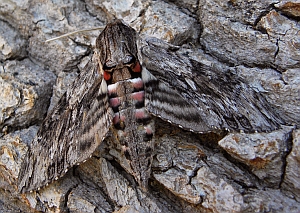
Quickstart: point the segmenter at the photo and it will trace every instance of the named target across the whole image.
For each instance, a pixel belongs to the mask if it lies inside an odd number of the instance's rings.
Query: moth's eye
[[[106,70],[110,70],[116,67],[116,63],[110,60],[108,62],[107,60],[103,66],[103,69]]]
[[[124,64],[131,64],[135,62],[135,57],[131,55],[126,55],[123,61]]]

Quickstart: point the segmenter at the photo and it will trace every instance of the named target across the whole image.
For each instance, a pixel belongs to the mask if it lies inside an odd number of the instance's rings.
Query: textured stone
[[[2,21],[0,21],[0,61],[6,60],[7,59],[22,58],[24,57],[26,52],[25,50],[26,40],[21,37],[19,33],[14,30],[14,28],[13,28],[6,23]]]
[[[28,212],[34,211],[27,206],[23,202],[24,202],[23,198],[20,194],[16,193],[17,185],[17,179],[23,157],[27,151],[27,147],[26,143],[32,140],[36,133],[38,128],[36,126],[32,126],[32,127],[6,135],[0,139],[0,212],[7,212],[11,209],[11,212],[17,212],[21,211]]]
[[[27,9],[30,5],[28,0],[25,1],[21,0],[5,0],[0,2],[0,19],[8,23],[14,28],[18,30],[23,36],[27,38],[31,33],[32,31],[32,23],[33,25],[32,18],[32,14],[28,13]]]
[[[179,197],[193,204],[197,204],[201,203],[202,199],[201,198],[201,194],[191,186],[190,181],[190,177],[179,170],[173,169],[172,168],[166,171],[167,172],[154,173],[154,178],[161,183],[169,190],[174,194]]]
[[[177,136],[171,137],[167,135],[163,135],[160,139],[159,146],[158,144],[156,154],[154,158],[153,167],[159,168],[163,170],[170,168],[173,166],[175,166],[182,170],[184,170],[188,173],[186,174],[192,176],[199,166],[199,161],[201,161],[201,158],[205,157],[205,153],[198,147],[193,144],[188,143],[183,139],[190,140],[183,135],[181,139]]]
[[[79,185],[79,186],[72,190],[68,197],[68,200],[67,205],[70,212],[78,212],[82,213],[87,212],[85,213],[94,212],[106,212],[108,213],[113,211],[110,205],[109,204],[101,194],[96,192],[95,189],[90,187],[86,185]]]
[[[99,210],[104,209],[109,212],[110,207],[108,204],[115,203],[114,211],[127,212],[170,212],[165,205],[166,204],[161,203],[153,197],[148,195],[144,192],[137,188],[135,184],[130,184],[135,181],[132,176],[126,175],[126,173],[118,171],[110,162],[103,158],[97,159],[93,157],[80,165],[76,173],[81,180],[85,180],[86,187],[87,189],[82,192],[86,195],[81,197],[79,195],[80,188],[71,192],[70,196],[73,196],[74,192],[76,196],[72,197],[73,201],[69,203],[70,207],[76,209],[76,201],[78,198],[80,203],[89,202],[88,206]],[[143,199],[143,203],[139,201]],[[105,196],[101,197],[103,193]],[[96,195],[93,193],[99,193]]]
[[[236,133],[230,134],[221,140],[219,141],[219,145],[229,154],[234,158],[243,163],[247,165],[250,169],[259,179],[265,181],[269,186],[278,187],[281,182],[281,178],[283,174],[285,165],[284,158],[289,150],[287,144],[287,143],[291,136],[291,128],[285,128],[285,129],[276,131],[269,133],[245,134],[240,134]]]
[[[77,64],[79,64],[82,57],[90,51],[87,47],[78,47],[74,41],[67,39],[45,43],[46,38],[42,35],[36,35],[36,37],[31,37],[28,48],[29,52],[31,58],[33,58],[34,62],[38,64],[42,64],[49,69],[56,72],[63,71],[77,71]],[[78,48],[84,48],[80,51],[78,51]]]
[[[1,179],[0,183],[1,187],[11,191],[16,190],[10,187],[16,187],[16,181],[22,161],[22,156],[24,156],[27,150],[26,142],[27,138],[32,140],[37,130],[37,127],[32,127],[26,130],[14,132],[13,134],[8,134],[4,136],[4,137],[0,139],[0,161],[1,175]]]
[[[284,181],[282,185],[283,189],[287,190],[289,195],[290,195],[295,198],[299,203],[300,199],[300,132],[298,129],[293,132],[293,143],[292,150],[287,157],[286,161],[287,163],[286,169],[286,173],[284,177]]]
[[[36,192],[28,193],[25,195],[31,207],[44,212],[49,211],[58,212],[62,212],[66,210],[66,204],[69,193],[75,186],[79,184],[79,182],[77,178],[72,176],[70,173],[68,173],[58,181],[55,181],[47,186],[41,189]]]
[[[131,206],[132,211],[143,212],[167,212],[160,209],[160,207],[156,204],[155,200],[153,200],[141,191],[138,188],[137,192],[133,187],[129,185],[129,182],[116,171],[114,167],[110,166],[112,165],[104,159],[100,159],[101,172],[106,189],[111,200],[115,202],[119,206]],[[139,202],[139,199],[143,199],[143,203]]]
[[[146,0],[147,1],[127,0],[121,0],[123,1],[115,0],[110,1],[108,0],[94,0],[92,1],[94,5],[102,8],[102,10],[107,11],[110,15],[115,17],[119,19],[122,19],[128,23],[130,23],[137,19],[143,12],[145,8],[147,8],[149,4],[152,1]]]
[[[274,63],[280,70],[284,70],[288,68],[294,68],[299,67],[300,62],[299,57],[300,59],[300,42],[299,38],[300,34],[300,28],[297,22],[292,21],[275,11],[271,11],[260,20],[257,25],[258,28],[261,29],[267,33],[271,41],[275,42],[278,47],[276,54],[274,56]]]
[[[22,61],[6,61],[0,68],[0,91],[5,91],[0,94],[1,99],[6,101],[0,103],[0,129],[6,126],[14,128],[31,124],[36,121],[42,120],[43,119],[49,103],[49,99],[52,93],[52,89],[55,79],[55,75],[51,72],[42,69],[38,65],[33,64],[30,60],[26,59]]]
[[[297,0],[292,1],[290,0],[281,0],[280,2],[274,5],[277,8],[284,13],[288,15],[296,18],[300,17],[300,2]]]
[[[249,189],[244,195],[244,206],[242,211],[240,212],[276,212],[280,213],[283,212],[296,213],[300,212],[300,207],[299,203],[294,200],[287,197],[279,190],[269,189],[265,190],[261,190]]]
[[[210,169],[206,167],[201,167],[197,172],[197,176],[192,179],[191,184],[198,192],[203,198],[202,206],[208,210],[206,211],[217,212],[239,212],[242,210],[243,202],[243,198],[241,194],[236,190],[228,183],[209,170]]]
[[[240,193],[242,193],[243,189],[240,185],[246,186],[246,188],[248,188],[259,187],[260,185],[257,180],[257,178],[248,171],[234,162],[229,161],[219,150],[211,150],[212,153],[210,153],[205,161],[208,166],[212,172],[213,171],[216,174],[221,177],[227,177],[226,181],[230,182],[234,187],[238,188]]]
[[[201,21],[204,25],[202,35],[200,39],[201,44],[204,46],[207,52],[214,55],[223,61],[227,61],[230,63],[237,65],[242,64],[246,64],[250,66],[263,65],[271,65],[274,59],[277,49],[276,43],[270,41],[267,35],[257,31],[250,27],[246,25],[242,24],[238,22],[234,22],[229,19],[224,17],[220,17],[216,19],[210,16]]]
[[[213,22],[217,19],[222,18],[220,17],[225,17],[234,22],[239,22],[244,25],[245,24],[252,26],[254,26],[263,14],[271,8],[273,4],[278,3],[277,0],[253,1],[233,0],[228,1],[224,0],[207,0],[205,1],[199,1],[199,13],[200,17],[207,21]],[[214,19],[210,19],[214,17]]]
[[[72,194],[72,195],[73,196],[69,197],[68,204],[69,210],[72,212],[83,212],[81,213],[95,212],[96,208],[93,204],[84,199],[80,196],[77,196]],[[81,194],[79,195],[83,195],[85,194]]]
[[[271,104],[276,107],[281,117],[284,118],[287,123],[293,125],[299,123],[300,119],[300,106],[299,102],[300,100],[299,96],[300,92],[300,76],[299,78],[300,68],[289,69],[282,73],[279,73],[278,71],[271,69],[248,68],[243,66],[238,66],[237,69],[240,76],[248,81],[251,86],[262,93]]]
[[[80,64],[81,59],[90,52],[90,46],[95,43],[96,36],[99,34],[99,31],[90,32],[85,34],[86,35],[79,34],[55,41],[45,43],[46,40],[72,31],[85,29],[102,26],[104,24],[95,17],[89,15],[84,3],[79,1],[71,1],[67,2],[63,1],[56,1],[55,4],[48,0],[41,5],[39,0],[33,0],[29,9],[28,13],[32,15],[32,21],[38,25],[39,31],[38,33],[35,32],[29,40],[29,47],[28,45],[29,56],[37,63],[42,64],[47,67],[47,68],[56,72],[65,71],[71,71],[78,70],[77,65]]]
[[[131,206],[125,206],[116,211],[113,212],[115,213],[139,213],[139,211],[138,211]]]
[[[154,167],[163,171],[154,172],[154,178],[163,185],[169,190],[176,195],[189,202],[194,204],[198,204],[202,202],[201,195],[194,188],[190,183],[191,178],[194,176],[201,164],[201,158],[205,156],[204,152],[198,147],[192,144],[184,143],[184,138],[172,137],[167,136],[169,135],[164,135],[164,137],[160,138],[160,143],[157,147],[157,153],[154,158],[153,167]]]
[[[200,41],[207,51],[216,56],[220,59],[235,64],[246,64],[250,66],[273,66],[281,69],[294,68],[299,65],[299,51],[298,44],[299,28],[296,22],[287,19],[276,12],[272,11],[264,16],[265,12],[272,4],[278,1],[250,1],[252,2],[239,1],[206,1],[200,2],[199,15],[203,28],[203,32]],[[268,31],[273,31],[276,35],[269,34]]]
[[[167,0],[167,2],[170,2],[176,4],[178,7],[189,15],[192,15],[189,13],[185,11],[188,10],[189,12],[196,13],[198,8],[198,1],[196,0]]]
[[[141,36],[151,36],[162,39],[168,42],[172,43],[176,45],[180,45],[187,42],[196,40],[199,36],[200,26],[196,21],[196,19],[188,16],[173,5],[168,4],[162,1],[153,1],[151,5],[147,9],[144,15],[138,18],[136,22],[133,26],[139,31]]]

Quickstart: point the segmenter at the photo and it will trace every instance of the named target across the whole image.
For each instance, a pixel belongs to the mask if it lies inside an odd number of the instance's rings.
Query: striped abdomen
[[[114,139],[118,141],[121,144],[123,153],[130,165],[133,174],[140,186],[147,189],[148,182],[151,172],[151,167],[153,155],[154,141],[153,143],[154,127],[154,122],[150,114],[146,111],[144,97],[145,96],[144,85],[139,73],[133,73],[131,67],[123,67],[121,71],[115,70],[111,73],[114,80],[108,81],[108,93],[110,106],[114,112],[113,125]],[[123,76],[119,73],[123,74],[129,71],[130,75],[125,75],[124,79],[115,79]],[[116,77],[114,77],[115,74],[120,74]]]

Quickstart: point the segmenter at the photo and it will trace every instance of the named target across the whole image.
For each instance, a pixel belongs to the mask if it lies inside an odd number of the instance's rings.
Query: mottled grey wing
[[[87,159],[99,145],[108,131],[112,120],[112,111],[109,106],[106,83],[99,71],[99,68],[96,62],[91,60],[74,83],[72,87],[68,89],[52,112],[46,117],[39,130],[37,135],[27,153],[24,160],[19,175],[18,182],[19,191],[24,192],[35,190],[58,178],[65,174],[70,167]]]
[[[261,95],[252,89],[240,78],[228,71],[224,72],[212,67],[207,66],[198,62],[176,53],[173,46],[167,44],[156,40],[147,40],[146,44],[143,45],[139,53],[143,63],[143,71],[142,75],[145,86],[145,105],[148,111],[152,113],[184,128],[199,132],[205,132],[217,129],[242,130],[246,132],[263,131],[271,131],[278,128],[283,122],[273,109]]]

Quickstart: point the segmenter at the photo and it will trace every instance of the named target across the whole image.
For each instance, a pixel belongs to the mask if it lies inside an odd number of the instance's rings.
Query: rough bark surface
[[[299,150],[300,134],[298,127],[300,122],[300,50],[299,1],[278,0],[254,1],[230,0],[139,1],[135,0],[84,0],[58,1],[42,0],[1,0],[0,5],[0,184],[0,212],[182,212],[300,212],[300,154]],[[16,187],[17,179],[22,160],[36,133],[39,125],[49,109],[53,107],[91,56],[92,49],[99,31],[78,34],[45,44],[45,40],[76,30],[102,26],[115,18],[121,18],[138,31],[141,36],[154,36],[181,47],[180,51],[192,58],[208,65],[213,65],[223,69],[230,69],[243,78],[256,90],[262,92],[269,102],[280,111],[288,125],[269,133],[192,134],[157,119],[155,152],[148,193],[139,189],[133,177],[124,170],[115,159],[121,159],[119,151],[112,148],[109,143],[102,143],[91,159],[69,171],[64,177],[36,192],[25,194],[19,194]]]

